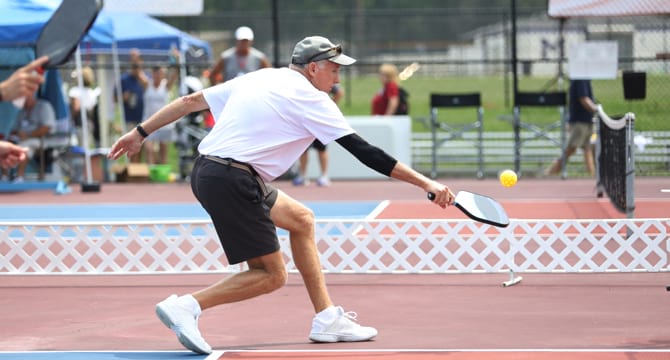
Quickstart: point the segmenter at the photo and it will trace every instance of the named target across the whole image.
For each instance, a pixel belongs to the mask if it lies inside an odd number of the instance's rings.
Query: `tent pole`
[[[112,43],[112,55],[114,71],[115,82],[116,96],[117,99],[116,104],[116,108],[119,112],[121,121],[121,126],[120,126],[122,134],[126,134],[126,125],[125,114],[123,108],[123,95],[121,85],[121,75],[119,63],[119,56],[117,44],[115,39]]]
[[[86,178],[82,183],[82,192],[98,192],[100,188],[99,184],[95,184],[92,180],[91,159],[90,157],[89,142],[88,121],[87,112],[84,106],[80,106],[80,113],[82,125],[82,140],[83,142]],[[77,78],[79,90],[80,104],[83,104],[82,99],[84,91],[80,46],[77,45],[75,56],[77,74]]]

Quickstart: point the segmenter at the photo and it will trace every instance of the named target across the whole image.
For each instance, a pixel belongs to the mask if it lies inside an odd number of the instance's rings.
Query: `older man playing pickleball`
[[[177,99],[118,140],[108,155],[113,159],[138,152],[149,133],[190,113],[210,109],[216,120],[215,126],[199,145],[200,154],[193,167],[191,185],[193,192],[210,216],[230,264],[246,262],[248,270],[230,276],[202,290],[182,296],[172,295],[157,305],[156,312],[163,323],[175,332],[182,345],[196,353],[210,353],[211,349],[198,330],[197,322],[202,310],[218,305],[246,300],[279,289],[287,282],[287,273],[276,233],[276,226],[289,231],[293,259],[301,275],[316,314],[313,319],[309,339],[315,342],[366,341],[377,336],[377,329],[357,324],[355,314],[334,305],[327,290],[314,237],[314,216],[311,210],[285,193],[266,184],[286,172],[316,138],[324,144],[336,141],[367,166],[385,175],[407,182],[435,195],[434,203],[444,208],[453,202],[454,195],[447,187],[420,174],[364,140],[353,130],[327,93],[339,80],[339,67],[353,64],[356,60],[342,53],[342,48],[323,37],[311,36],[296,43],[289,68],[258,70],[210,88]]]

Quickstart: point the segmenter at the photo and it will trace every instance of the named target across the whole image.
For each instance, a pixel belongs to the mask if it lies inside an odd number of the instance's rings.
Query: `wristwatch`
[[[142,124],[138,124],[136,127],[137,132],[144,138],[148,137],[149,135],[141,125]]]

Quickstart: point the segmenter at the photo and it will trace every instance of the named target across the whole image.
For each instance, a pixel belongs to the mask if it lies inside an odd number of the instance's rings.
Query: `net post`
[[[567,144],[566,132],[565,107],[566,106],[559,106],[560,122],[560,129],[561,129],[560,133],[561,155],[561,179],[567,179],[567,160],[566,153],[567,149],[566,142]]]
[[[509,277],[507,281],[502,282],[502,287],[509,287],[517,284],[522,281],[522,276],[516,276],[515,271],[518,267],[515,260],[520,251],[520,245],[518,241],[514,236],[513,232],[509,232],[507,237],[509,242],[509,249],[507,254],[509,261]]]
[[[521,165],[521,150],[520,127],[520,110],[519,106],[515,106],[513,110],[513,118],[514,140],[514,171],[519,175],[521,175],[520,169]]]
[[[595,182],[596,195],[598,199],[604,196],[604,188],[601,181],[600,166],[601,168],[600,160],[600,156],[602,149],[600,130],[601,123],[599,117],[596,112],[592,120],[594,125],[594,129],[596,136],[594,143],[595,147],[594,152],[595,173],[595,177],[596,183]]]
[[[634,129],[635,115],[632,113],[628,113],[626,117],[627,122],[626,127],[627,143],[626,154],[627,158],[626,161],[626,206],[627,204],[626,212],[629,219],[634,217],[635,202],[634,193],[635,168],[634,141]]]
[[[431,126],[431,135],[432,141],[431,158],[432,162],[431,167],[431,178],[436,180],[437,176],[437,149],[438,145],[437,136],[437,130],[438,126],[437,119],[437,109],[433,107],[431,110],[430,120]]]
[[[634,129],[635,115],[629,112],[626,116],[626,140],[627,138],[626,147],[626,214],[628,219],[633,219],[634,217],[635,204],[634,189],[635,172],[634,137]],[[627,238],[632,237],[632,230],[627,226]]]
[[[513,269],[509,269],[509,280],[503,282],[502,285],[504,287],[509,287],[517,284],[521,282],[523,278],[521,277],[523,276],[515,276],[515,273]]]
[[[479,106],[477,110],[477,115],[478,149],[478,169],[477,176],[480,180],[484,178],[484,156],[483,149],[484,145],[483,138],[483,120],[484,110],[483,106]]]

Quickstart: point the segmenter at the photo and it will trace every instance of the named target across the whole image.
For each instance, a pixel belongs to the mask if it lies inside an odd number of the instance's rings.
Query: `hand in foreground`
[[[0,90],[3,101],[11,101],[23,97],[32,96],[34,93],[44,81],[44,77],[39,70],[48,62],[48,56],[42,56],[23,67],[16,70],[7,80],[0,82]]]
[[[27,156],[28,148],[21,147],[6,141],[0,141],[0,166],[4,168],[10,168],[14,167],[25,160]]]
[[[429,199],[434,203],[444,208],[453,204],[455,197],[454,193],[446,186],[437,182],[433,182],[431,186],[425,190],[429,193]]]
[[[128,132],[116,141],[112,146],[108,155],[108,159],[118,160],[122,155],[127,154],[130,156],[134,155],[140,152],[144,138],[139,134],[135,128],[134,128]]]

